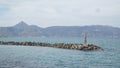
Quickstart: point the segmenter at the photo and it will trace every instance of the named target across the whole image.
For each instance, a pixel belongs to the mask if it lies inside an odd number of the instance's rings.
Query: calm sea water
[[[62,49],[46,47],[34,46],[22,46],[4,45],[0,45],[0,68],[120,68],[120,39],[91,39],[93,38],[89,39],[88,40],[89,43],[93,43],[98,45],[104,48],[106,50],[102,51],[92,52],[87,52],[75,50]],[[37,38],[33,37],[35,38],[0,38],[0,41],[28,41],[41,42],[58,43],[82,43],[82,39],[78,38]]]

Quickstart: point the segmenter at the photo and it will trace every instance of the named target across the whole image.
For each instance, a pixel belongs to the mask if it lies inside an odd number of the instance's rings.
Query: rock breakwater
[[[28,46],[37,46],[50,47],[58,48],[67,49],[79,50],[84,51],[99,51],[104,49],[94,44],[70,44],[60,43],[56,43],[52,44],[48,43],[34,42],[18,42],[10,41],[8,42],[0,41],[0,45],[15,45]]]

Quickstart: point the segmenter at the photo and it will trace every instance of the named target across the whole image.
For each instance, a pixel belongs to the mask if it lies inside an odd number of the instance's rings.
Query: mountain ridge
[[[87,32],[89,37],[107,37],[112,38],[110,37],[120,38],[120,28],[116,27],[109,26],[103,25],[95,25],[87,26],[89,25],[85,26],[54,26],[43,28],[40,27],[36,25],[29,25],[27,24],[23,21],[22,21],[17,24],[13,26],[9,27],[0,27],[0,37],[82,37],[84,32]]]

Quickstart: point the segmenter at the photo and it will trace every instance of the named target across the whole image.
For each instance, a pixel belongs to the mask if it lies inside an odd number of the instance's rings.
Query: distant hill
[[[87,32],[89,37],[93,37],[97,38],[95,37],[99,37],[103,38],[102,37],[110,38],[114,37],[112,38],[120,38],[120,28],[108,26],[97,25],[87,26],[55,26],[44,28],[39,27],[34,25],[29,25],[27,24],[23,21],[21,21],[21,22],[15,25],[16,26],[8,27],[0,27],[0,37],[83,37],[83,33],[86,32]]]

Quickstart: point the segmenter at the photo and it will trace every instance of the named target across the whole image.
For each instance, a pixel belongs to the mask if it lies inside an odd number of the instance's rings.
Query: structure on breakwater
[[[92,44],[69,44],[59,43],[49,44],[51,43],[47,43],[33,42],[16,42],[12,41],[8,42],[0,41],[0,45],[16,45],[29,46],[37,46],[50,47],[58,48],[67,49],[79,50],[86,51],[97,51],[102,50],[104,49],[96,45]]]

